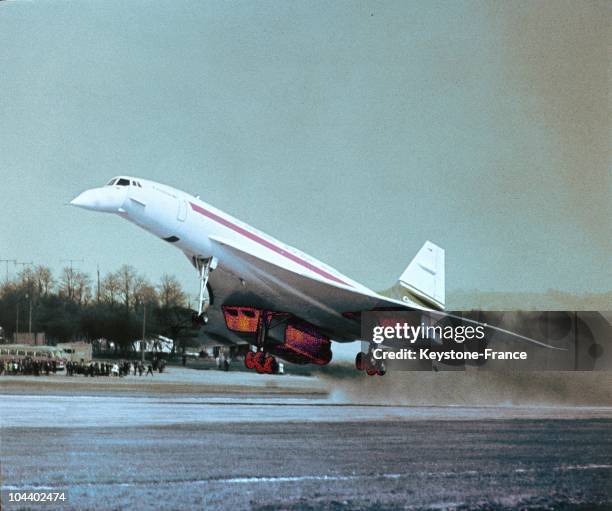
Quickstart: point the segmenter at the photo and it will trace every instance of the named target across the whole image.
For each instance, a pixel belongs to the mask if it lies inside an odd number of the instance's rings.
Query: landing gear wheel
[[[208,318],[206,314],[201,314],[193,313],[192,316],[192,324],[194,328],[198,328],[208,323]]]
[[[275,358],[271,356],[267,356],[264,361],[263,366],[262,368],[264,373],[271,374],[276,374],[278,371],[278,364]]]
[[[265,355],[263,351],[259,351],[254,354],[253,359],[253,365],[257,372],[259,373],[263,373],[264,371],[263,364],[265,359]]]
[[[375,359],[371,356],[364,357],[363,364],[364,364],[366,373],[370,376],[378,375],[383,377],[386,373],[386,367],[384,362]]]
[[[244,362],[246,367],[249,369],[253,369],[255,367],[254,363],[254,359],[255,353],[251,351],[248,351],[245,356]]]
[[[356,356],[355,361],[355,365],[357,370],[361,371],[365,369],[365,355],[363,352],[359,352]]]

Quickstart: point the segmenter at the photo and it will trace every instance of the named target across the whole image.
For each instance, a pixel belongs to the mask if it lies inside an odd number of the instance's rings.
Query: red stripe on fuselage
[[[317,267],[301,258],[275,245],[269,241],[245,229],[222,217],[195,204],[190,202],[190,205],[193,210],[201,214],[257,243],[298,264],[319,275],[328,279],[344,285],[350,286],[350,285],[326,271]]]

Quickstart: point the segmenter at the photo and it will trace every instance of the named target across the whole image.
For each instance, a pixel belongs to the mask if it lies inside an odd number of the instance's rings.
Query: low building
[[[90,343],[82,342],[74,342],[70,343],[58,343],[56,347],[66,352],[67,360],[73,362],[80,362],[82,361],[86,363],[90,362],[92,359],[92,346]]]
[[[46,345],[45,332],[33,333],[21,332],[23,333],[14,333],[14,343],[16,344],[38,346],[42,346]]]
[[[137,352],[142,352],[144,347],[144,351],[148,353],[165,353],[167,354],[172,353],[174,342],[172,339],[159,335],[153,339],[149,339],[143,342],[142,340],[137,340],[132,342],[132,349]]]

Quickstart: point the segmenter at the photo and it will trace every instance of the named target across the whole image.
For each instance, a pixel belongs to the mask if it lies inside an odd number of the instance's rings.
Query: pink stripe
[[[190,202],[191,208],[195,211],[240,234],[248,238],[298,264],[330,280],[349,286],[350,285],[324,270],[319,268],[299,257],[277,246],[265,239],[233,223],[222,217],[195,204]]]

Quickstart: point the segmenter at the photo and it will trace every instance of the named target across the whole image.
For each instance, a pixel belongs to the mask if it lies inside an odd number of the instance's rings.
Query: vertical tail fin
[[[436,308],[444,309],[445,303],[445,250],[429,241],[427,241],[419,251],[399,278],[399,284],[403,289],[417,298]]]

